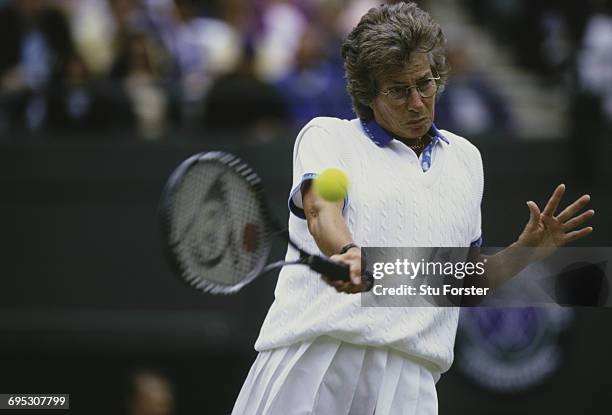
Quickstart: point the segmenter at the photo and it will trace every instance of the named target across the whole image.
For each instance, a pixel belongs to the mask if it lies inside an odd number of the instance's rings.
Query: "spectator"
[[[278,90],[285,96],[288,104],[292,123],[299,128],[304,125],[313,118],[317,116],[330,116],[349,119],[354,117],[351,107],[351,102],[346,90],[346,82],[344,78],[344,69],[339,61],[325,59],[324,50],[325,39],[323,38],[322,31],[317,27],[311,26],[303,33],[296,53],[294,69],[283,79],[277,83]]]
[[[49,2],[42,0],[24,0],[14,2],[0,8],[0,25],[3,29],[3,34],[0,39],[0,89],[3,95],[0,119],[4,120],[4,130],[24,128],[29,131],[38,130],[43,124],[47,109],[45,104],[44,93],[49,84],[61,78],[68,58],[73,55],[73,44],[67,21],[61,11],[53,7]]]
[[[129,415],[170,415],[174,413],[175,401],[173,387],[169,380],[161,374],[148,370],[138,370],[129,378],[128,393],[128,401],[127,403]]]
[[[167,128],[169,112],[169,94],[162,84],[160,75],[161,69],[157,59],[153,42],[143,32],[133,32],[123,36],[118,58],[113,67],[112,76],[120,83],[120,87],[124,92],[129,102],[130,112],[134,114],[137,131],[142,138],[149,139],[159,138]]]
[[[205,104],[204,121],[205,126],[212,129],[227,128],[253,128],[259,130],[267,130],[274,129],[286,122],[287,117],[286,113],[285,102],[273,86],[258,79],[255,74],[254,46],[247,44],[242,61],[237,70],[216,80],[209,91]]]
[[[141,31],[150,30],[150,24],[141,1],[135,0],[81,0],[71,4],[70,22],[76,45],[80,55],[83,59],[90,73],[96,76],[107,76],[110,71],[119,51],[118,49],[121,45],[121,39],[124,34],[136,30]]]
[[[263,32],[258,40],[257,51],[257,73],[260,78],[270,82],[276,81],[287,75],[294,63],[295,54],[302,34],[308,23],[302,12],[289,0],[266,0],[263,15]]]
[[[128,128],[132,123],[131,111],[125,107],[126,101],[125,96],[119,93],[111,94],[112,89],[105,83],[97,83],[92,80],[82,59],[77,54],[69,58],[65,67],[63,80],[50,86],[46,95],[46,106],[47,110],[44,125],[51,133],[62,133],[62,138],[79,138],[85,131],[90,136],[96,133],[107,132],[115,128]]]
[[[0,77],[3,89],[12,88],[27,88],[35,90],[41,90],[50,82],[60,78],[66,61],[73,53],[73,44],[67,21],[61,11],[53,7],[43,0],[15,1],[0,9],[0,25],[3,29],[3,34],[0,38]]]
[[[578,53],[577,70],[579,86],[587,93],[594,95],[599,98],[601,107],[601,112],[604,118],[603,122],[612,125],[612,14],[606,12],[602,10],[602,12],[593,14],[588,21],[582,42],[582,46]]]
[[[436,124],[445,129],[456,131],[460,134],[473,137],[479,135],[512,136],[514,126],[508,104],[484,73],[475,69],[466,49],[461,46],[449,47],[448,56],[449,63],[453,69],[452,77],[437,101],[436,114]]]
[[[173,76],[181,81],[184,98],[187,104],[198,104],[203,98],[208,88],[214,79],[235,69],[240,53],[240,36],[230,25],[220,20],[211,18],[198,16],[194,0],[175,0],[168,14],[161,14],[152,16],[154,27],[171,56],[174,63]]]
[[[597,170],[608,161],[602,157],[601,149],[612,128],[612,15],[609,8],[602,8],[592,15],[587,23],[581,46],[576,55],[575,87],[570,102],[570,113],[573,117],[570,132],[570,152],[572,159],[572,166],[575,179],[586,185],[591,185],[602,177]]]

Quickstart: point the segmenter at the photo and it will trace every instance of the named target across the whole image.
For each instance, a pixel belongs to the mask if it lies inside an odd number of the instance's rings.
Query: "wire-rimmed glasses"
[[[385,91],[380,91],[379,93],[387,97],[391,101],[398,104],[405,103],[410,95],[410,89],[416,88],[417,91],[422,98],[430,98],[436,94],[438,87],[437,81],[439,81],[441,77],[430,77],[419,80],[416,84],[410,85],[400,85],[391,87]]]

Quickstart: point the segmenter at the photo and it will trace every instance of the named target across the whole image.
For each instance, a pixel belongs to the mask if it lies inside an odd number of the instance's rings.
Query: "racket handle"
[[[304,262],[307,265],[313,270],[321,274],[326,276],[332,280],[339,280],[346,281],[350,280],[350,270],[347,265],[332,261],[326,258],[316,255],[309,255]]]

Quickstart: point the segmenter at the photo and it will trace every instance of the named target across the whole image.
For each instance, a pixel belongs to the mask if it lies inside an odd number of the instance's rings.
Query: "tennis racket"
[[[234,293],[259,276],[271,270],[287,265],[303,265],[334,280],[349,280],[349,268],[345,265],[304,251],[290,239],[288,231],[277,224],[270,216],[261,179],[247,164],[234,155],[223,152],[207,152],[195,155],[182,162],[169,178],[162,194],[160,205],[160,215],[164,245],[172,264],[179,275],[194,288],[211,293]],[[299,259],[294,261],[279,261],[268,263],[272,242],[275,236],[282,237],[299,252]]]

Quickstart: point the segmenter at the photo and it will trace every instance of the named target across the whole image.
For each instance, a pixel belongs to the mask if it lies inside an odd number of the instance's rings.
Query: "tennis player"
[[[280,273],[273,302],[254,348],[259,352],[234,406],[233,414],[299,414],[428,415],[438,413],[435,384],[442,373],[448,370],[453,360],[453,348],[459,313],[458,308],[360,307],[360,296],[350,294],[362,291],[360,246],[429,246],[472,247],[471,254],[477,259],[482,238],[480,208],[483,190],[483,173],[480,152],[465,139],[433,125],[436,95],[442,91],[449,73],[444,50],[445,38],[439,25],[413,3],[400,3],[371,9],[345,40],[342,50],[349,90],[358,119],[315,118],[301,130],[295,143],[293,165],[293,188],[289,200],[289,230],[295,241],[309,251],[320,252],[350,266],[351,280],[343,283],[320,279],[306,267],[284,267]],[[577,214],[590,200],[586,194],[554,216],[566,187],[558,185],[542,212],[533,201],[527,202],[531,217],[515,243],[487,260],[487,277],[493,287],[502,283],[527,264],[500,267],[511,260],[514,249],[522,247],[546,247],[545,252],[590,234],[592,227],[577,229],[594,214],[592,210]],[[346,171],[352,183],[347,198],[337,203],[323,201],[310,187],[311,179],[331,166]],[[289,248],[286,260],[297,259],[298,252]]]

